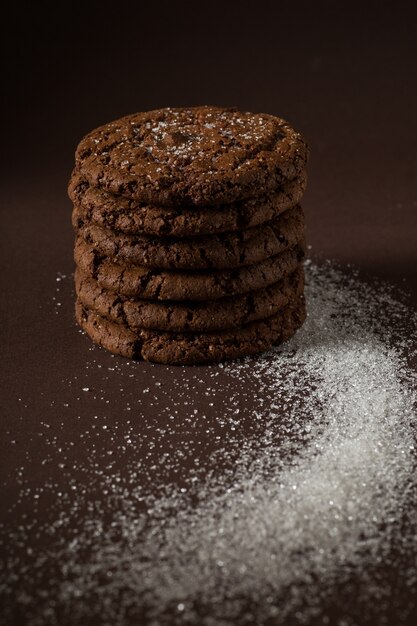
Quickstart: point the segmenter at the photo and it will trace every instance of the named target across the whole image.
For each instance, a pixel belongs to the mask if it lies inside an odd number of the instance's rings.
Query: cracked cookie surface
[[[206,332],[238,327],[253,321],[269,317],[288,304],[294,296],[302,294],[304,285],[303,267],[299,267],[294,273],[267,288],[240,295],[204,302],[155,302],[139,299],[125,298],[114,292],[101,288],[97,281],[77,271],[75,277],[76,292],[79,300],[85,307],[105,318],[124,325],[132,330],[143,328],[155,330],[166,330],[172,332]]]
[[[163,364],[188,365],[209,363],[244,357],[262,352],[290,338],[302,324],[305,318],[305,300],[301,294],[291,303],[269,318],[252,322],[236,329],[207,333],[173,333],[140,329],[135,332],[121,324],[105,319],[81,304],[78,299],[76,305],[76,319],[81,327],[93,341],[113,353],[133,359],[140,359]]]
[[[304,140],[285,120],[270,114],[258,114],[210,106],[186,108],[168,108],[130,115],[99,127],[82,139],[76,150],[76,168],[93,186],[143,202],[165,206],[190,205],[199,206],[225,204],[259,195],[259,190],[266,194],[276,191],[282,184],[297,177],[305,169],[308,156],[308,149]]]
[[[305,254],[305,244],[304,240],[292,248],[254,265],[228,270],[173,271],[136,265],[124,265],[114,262],[111,258],[99,254],[95,248],[78,236],[75,244],[74,257],[77,265],[83,273],[95,279],[101,287],[118,293],[123,296],[157,300],[176,300],[205,301],[245,293],[266,287],[277,282],[297,269]]]
[[[75,170],[71,178],[68,190],[69,195],[74,205],[72,217],[73,226],[77,230],[87,225],[94,225],[128,234],[148,234],[146,235],[185,237],[235,231],[250,228],[274,219],[281,213],[299,203],[306,189],[307,179],[305,171],[296,178],[285,183],[273,193],[219,206],[191,207],[187,206],[167,207],[146,204],[90,186],[87,180]]]
[[[177,239],[168,237],[160,238],[141,235],[130,235],[122,234],[94,225],[83,226],[78,235],[95,248],[100,255],[111,257],[114,262],[125,264],[132,264],[167,269],[231,269],[242,266],[255,264],[294,246],[301,241],[304,235],[304,215],[301,207],[297,206],[286,211],[272,221],[250,229],[230,233]]]

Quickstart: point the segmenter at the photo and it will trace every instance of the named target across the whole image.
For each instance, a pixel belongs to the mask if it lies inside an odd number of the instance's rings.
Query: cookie
[[[76,264],[84,274],[96,279],[101,287],[128,297],[158,300],[191,300],[203,301],[241,294],[263,288],[275,283],[296,270],[305,253],[305,244],[304,240],[292,248],[257,264],[232,270],[208,271],[171,271],[134,265],[128,266],[115,263],[110,259],[99,254],[95,248],[85,242],[82,238],[78,238],[75,245],[74,256]]]
[[[96,249],[99,254],[111,258],[116,263],[141,265],[165,269],[231,269],[241,266],[256,264],[293,246],[300,242],[304,235],[304,215],[301,207],[297,206],[284,212],[273,221],[247,230],[221,234],[177,239],[152,237],[145,235],[127,235],[114,232],[95,225],[85,226],[79,231],[79,236]]]
[[[308,154],[306,142],[286,121],[273,115],[240,112],[235,109],[209,106],[190,108],[168,108],[130,115],[97,128],[82,139],[76,150],[76,167],[91,185],[145,203],[166,206],[193,205],[198,206],[219,205],[274,192],[284,183],[295,178],[305,170]]]
[[[186,365],[210,363],[238,358],[262,352],[290,338],[305,320],[305,305],[303,296],[297,296],[294,301],[269,318],[252,322],[240,328],[210,333],[172,333],[142,329],[135,332],[120,324],[107,320],[85,307],[77,299],[76,308],[76,319],[81,327],[93,341],[113,353],[133,359],[139,359],[164,364]]]
[[[161,302],[124,298],[116,293],[102,288],[95,280],[84,275],[77,269],[75,276],[76,293],[79,300],[85,307],[103,317],[124,325],[134,331],[139,328],[177,332],[207,332],[239,327],[250,322],[268,317],[276,313],[287,304],[294,294],[302,294],[304,285],[304,275],[302,267],[284,279],[266,288],[245,294],[204,302]]]
[[[281,213],[299,203],[306,189],[307,179],[305,171],[296,178],[285,183],[276,191],[268,195],[235,202],[227,205],[208,207],[165,207],[143,204],[131,199],[112,194],[97,187],[93,187],[75,170],[69,184],[69,195],[74,204],[72,218],[73,226],[77,230],[87,225],[95,225],[126,234],[142,234],[165,236],[185,237],[235,231],[250,228],[274,219]]]

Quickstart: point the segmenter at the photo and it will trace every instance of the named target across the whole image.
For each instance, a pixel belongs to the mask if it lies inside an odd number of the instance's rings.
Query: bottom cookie
[[[124,326],[103,318],[83,305],[77,300],[76,307],[76,320],[93,341],[113,353],[130,358],[164,364],[181,365],[206,364],[239,358],[260,353],[290,338],[303,323],[306,315],[304,298],[301,294],[293,306],[283,308],[276,314],[268,318],[250,323],[238,329],[209,333],[171,333],[141,329],[134,332]]]

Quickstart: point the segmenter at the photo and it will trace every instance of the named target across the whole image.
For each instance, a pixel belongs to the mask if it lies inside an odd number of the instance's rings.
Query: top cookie
[[[203,106],[191,108],[167,108],[127,116],[98,128],[81,140],[76,152],[76,165],[79,172],[94,186],[143,202],[155,203],[164,206],[174,206],[181,204],[200,206],[224,204],[272,192],[285,182],[298,176],[305,168],[309,151],[302,137],[285,121],[273,115],[242,112],[229,108]]]

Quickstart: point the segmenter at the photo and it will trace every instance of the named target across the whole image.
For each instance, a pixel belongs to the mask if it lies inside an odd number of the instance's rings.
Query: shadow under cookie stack
[[[76,152],[76,166],[69,183],[69,195],[73,202],[73,224],[76,231],[75,253],[76,319],[91,339],[113,353],[136,359],[168,364],[198,364],[228,360],[262,352],[292,336],[305,320],[303,259],[305,251],[304,217],[300,202],[306,186],[307,147],[301,136],[283,120],[272,115],[246,113],[214,107],[198,107],[183,109],[164,109],[128,116],[94,130],[81,141]]]

